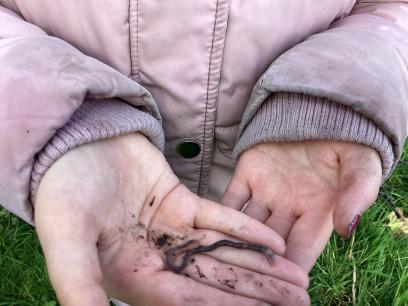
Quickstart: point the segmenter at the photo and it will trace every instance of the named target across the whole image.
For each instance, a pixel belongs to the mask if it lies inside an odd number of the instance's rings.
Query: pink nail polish
[[[348,234],[347,239],[349,239],[357,227],[358,223],[360,222],[361,216],[362,215],[359,214],[355,215],[352,221],[348,226]]]

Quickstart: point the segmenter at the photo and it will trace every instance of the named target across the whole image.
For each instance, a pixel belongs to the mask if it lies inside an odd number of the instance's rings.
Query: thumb
[[[339,196],[333,214],[333,222],[336,232],[345,238],[349,238],[356,228],[364,212],[373,204],[377,197],[381,183],[382,175],[382,171],[381,160],[378,154],[374,149],[368,147],[362,148],[360,147],[356,150],[352,150],[340,158],[340,187]]]
[[[51,214],[44,215],[36,211],[36,227],[39,238],[46,260],[50,279],[61,305],[75,306],[88,305],[109,305],[107,296],[102,286],[102,275],[98,257],[97,246],[96,247],[97,236],[93,231],[89,222],[78,216],[71,218],[65,213],[63,218],[57,214],[49,215]],[[36,205],[36,210],[40,209],[40,205]]]
[[[246,180],[239,176],[239,168],[237,168],[233,176],[231,181],[228,186],[220,202],[223,205],[241,211],[244,206],[249,200],[251,197],[251,190]]]

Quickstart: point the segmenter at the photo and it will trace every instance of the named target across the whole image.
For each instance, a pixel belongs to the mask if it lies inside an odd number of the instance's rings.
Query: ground
[[[408,216],[408,146],[406,146],[404,155],[395,172],[382,188],[381,194],[374,205],[364,216],[353,238],[347,241],[334,234],[326,248],[311,273],[311,284],[309,290],[314,305],[379,305],[402,306],[408,305],[408,220],[405,224],[395,218],[386,202],[391,203],[403,209]],[[53,306],[58,305],[55,296],[48,279],[45,264],[35,232],[31,227],[5,211],[0,209],[0,306],[30,305]]]

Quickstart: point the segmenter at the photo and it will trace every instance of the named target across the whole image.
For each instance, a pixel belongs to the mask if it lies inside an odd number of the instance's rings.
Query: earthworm
[[[178,266],[174,264],[174,258],[182,253],[183,253],[184,249],[194,243],[198,243],[198,240],[189,240],[181,245],[174,247],[170,249],[165,252],[166,258],[166,264],[168,269],[178,274],[182,272],[188,264],[190,258],[195,254],[213,251],[214,249],[225,246],[240,249],[246,249],[251,250],[262,253],[266,256],[271,265],[274,261],[274,253],[270,249],[265,246],[257,244],[229,241],[231,240],[220,240],[210,245],[206,246],[201,245],[186,252],[182,259],[182,263]]]

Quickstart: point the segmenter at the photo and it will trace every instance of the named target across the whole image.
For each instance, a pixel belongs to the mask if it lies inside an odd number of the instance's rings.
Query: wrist
[[[32,203],[34,203],[39,184],[50,166],[62,156],[71,150],[84,145],[133,133],[140,132],[147,136],[152,143],[162,150],[164,143],[164,137],[162,129],[158,120],[149,114],[116,99],[107,99],[105,100],[86,100],[73,114],[70,119],[65,125],[58,129],[54,135],[36,156],[31,174],[30,191],[30,198]]]
[[[381,156],[384,180],[391,172],[392,168],[396,161],[391,141],[380,128],[375,125],[373,121],[349,107],[339,104],[328,99],[294,93],[277,92],[270,95],[263,103],[241,131],[242,133],[233,152],[233,156],[236,160],[242,152],[259,143],[266,142],[282,143],[287,142],[302,142],[308,140],[321,140],[343,142],[359,144],[375,149]]]

